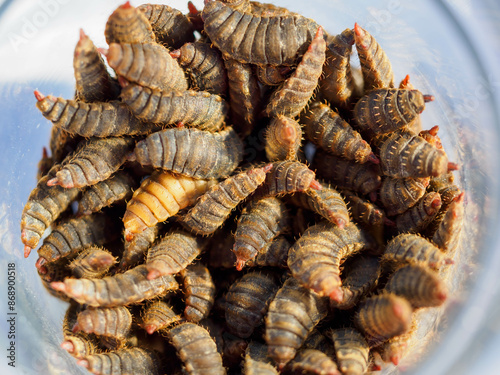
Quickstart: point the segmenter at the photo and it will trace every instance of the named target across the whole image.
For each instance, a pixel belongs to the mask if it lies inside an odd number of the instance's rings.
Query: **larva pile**
[[[97,48],[82,30],[74,54],[76,93],[72,100],[35,92],[37,109],[53,124],[50,145],[39,164],[39,179],[22,212],[21,233],[26,258],[32,249],[38,248],[37,270],[49,293],[70,303],[63,326],[65,349],[93,374],[298,374],[363,374],[381,367],[377,358],[397,365],[418,325],[417,310],[441,306],[449,295],[440,271],[450,266],[459,242],[464,213],[464,193],[454,184],[452,171],[459,167],[448,160],[435,127],[422,131],[419,115],[433,98],[413,88],[406,76],[398,87],[388,57],[374,38],[358,25],[331,35],[314,21],[281,7],[246,0],[208,0],[200,13],[190,2],[188,15],[166,5],[121,5],[111,14],[104,29],[108,48]],[[317,149],[313,160],[305,159],[304,143],[313,143]],[[360,73],[349,62],[354,48],[360,60]],[[78,211],[71,210],[72,202],[78,202]]]

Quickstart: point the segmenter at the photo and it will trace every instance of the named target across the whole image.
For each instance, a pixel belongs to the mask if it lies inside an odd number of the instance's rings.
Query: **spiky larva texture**
[[[154,33],[158,42],[166,45],[171,48],[179,48],[186,43],[193,42],[194,40],[194,28],[188,17],[178,10],[167,5],[161,4],[142,4],[136,8],[143,13],[150,23]]]
[[[92,138],[82,144],[71,157],[62,165],[60,170],[56,172],[56,177],[47,181],[48,186],[59,185],[65,188],[82,187],[92,185],[105,180],[118,170],[126,160],[128,154],[133,148],[135,143],[134,139],[128,137],[124,138],[112,137],[114,138]]]
[[[342,190],[342,195],[345,201],[348,206],[352,218],[355,222],[369,226],[370,228],[383,226],[385,222],[386,215],[383,209],[379,208],[378,206],[371,202],[357,195],[351,191],[346,189]]]
[[[205,194],[201,196],[197,203],[183,218],[183,225],[195,233],[205,235],[211,234],[219,228],[229,216],[232,210],[242,201],[255,191],[264,181],[271,165],[259,168],[252,168],[228,178],[220,183],[209,188]]]
[[[155,168],[167,169],[190,177],[206,179],[226,177],[236,169],[243,157],[243,145],[241,140],[234,130],[230,127],[218,133],[214,133],[193,129],[168,129],[152,134],[142,141],[138,142],[134,151],[138,162],[142,165],[151,165]],[[212,150],[208,154],[206,150]]]
[[[170,217],[174,216],[181,210],[194,204],[199,197],[206,192],[208,188],[216,183],[216,179],[198,179],[173,173],[169,171],[159,170],[155,170],[153,174],[144,180],[139,188],[135,190],[131,199],[127,203],[127,207],[123,219],[126,240],[131,240],[136,234],[140,233],[149,227],[155,226],[157,223],[166,221]]]
[[[293,245],[284,235],[280,235],[270,242],[262,249],[259,252],[255,258],[247,263],[247,266],[252,267],[256,266],[260,267],[269,266],[274,267],[287,268],[287,261],[289,248]]]
[[[141,317],[141,325],[150,335],[156,331],[163,331],[172,325],[177,323],[181,321],[182,317],[174,311],[171,305],[166,301],[160,299],[149,303],[143,307]]]
[[[169,291],[178,289],[178,284],[172,275],[162,276],[153,280],[147,279],[148,271],[145,265],[140,265],[121,273],[99,279],[77,279],[67,278],[61,283],[53,283],[51,284],[55,289],[63,292],[79,303],[95,307],[112,307],[139,303],[145,300],[163,296]]]
[[[160,241],[148,250],[147,257],[145,265],[148,271],[148,279],[156,278],[161,276],[175,274],[184,269],[202,252],[206,244],[201,237],[179,230],[172,230],[165,235]]]
[[[342,374],[349,375],[362,375],[367,371],[369,362],[369,351],[370,349],[366,340],[363,336],[357,329],[350,327],[338,328],[329,332],[334,345],[338,366]]]
[[[118,171],[109,178],[89,187],[83,194],[79,202],[78,209],[79,213],[86,215],[91,213],[100,211],[103,207],[107,207],[111,205],[129,200],[132,195],[133,190],[137,187],[137,183],[131,175],[123,171]]]
[[[357,310],[354,319],[354,323],[359,330],[364,333],[370,346],[375,346],[390,338],[400,335],[408,331],[411,325],[413,312],[411,305],[407,300],[392,293],[383,293],[368,298],[363,301]]]
[[[302,135],[303,134],[301,124],[290,118],[282,115],[278,115],[272,119],[266,129],[265,138],[265,151],[268,160],[275,161],[289,159],[296,159],[301,145]]]
[[[247,338],[251,336],[255,328],[261,325],[268,308],[270,302],[275,295],[279,287],[274,276],[270,274],[263,273],[259,271],[254,271],[246,274],[231,285],[225,297],[225,302],[224,306],[226,323],[230,332],[242,338]]]
[[[255,65],[255,73],[260,83],[264,85],[271,86],[277,86],[284,82],[289,74],[287,74],[291,71],[290,67],[283,66],[265,65]]]
[[[129,374],[158,375],[160,372],[160,363],[159,355],[152,350],[138,347],[133,347],[109,351],[105,353],[89,355],[77,362],[93,374],[106,375],[122,375]]]
[[[159,230],[159,224],[149,227],[148,227],[140,233],[135,234],[130,241],[124,240],[124,248],[118,268],[122,270],[125,270],[140,263],[143,259],[146,252],[149,248],[154,242],[157,237]]]
[[[81,251],[75,259],[70,262],[69,267],[74,277],[79,278],[100,278],[106,275],[111,267],[116,263],[116,258],[107,250],[94,245],[92,245]]]
[[[287,231],[291,223],[291,218],[284,202],[275,197],[270,197],[251,201],[244,209],[238,220],[237,228],[234,235],[235,239],[233,250],[236,256],[236,266],[237,270],[241,270],[247,261],[253,260],[262,249],[277,236],[285,231]]]
[[[270,98],[264,112],[267,116],[272,117],[281,114],[292,118],[298,115],[304,109],[311,98],[318,84],[318,80],[322,73],[322,69],[325,59],[326,42],[323,36],[323,29],[319,27],[315,36],[294,72],[273,93]]]
[[[362,139],[361,135],[356,131],[334,111],[327,105],[319,102],[315,102],[304,112],[301,118],[305,126],[305,132],[307,136],[314,144],[335,155],[343,157],[348,160],[354,160],[360,163],[364,163],[368,161],[377,161],[368,143]]]
[[[344,259],[363,249],[374,247],[373,240],[356,226],[353,222],[342,229],[328,222],[321,222],[308,228],[289,250],[287,262],[292,275],[304,286],[313,290],[321,296],[328,296],[331,300],[341,301],[343,297],[340,275],[340,263]]]
[[[220,130],[224,123],[225,116],[228,111],[228,104],[219,96],[203,91],[186,90],[182,91],[161,91],[157,89],[152,89],[131,83],[126,85],[123,89],[120,96],[123,101],[137,118],[152,124],[182,124],[190,127],[194,127],[201,130],[214,131]]]
[[[399,178],[385,177],[382,182],[379,193],[380,201],[384,205],[387,215],[390,216],[401,214],[416,204],[424,195],[429,182],[429,178],[413,178],[409,177],[405,178]]]
[[[397,216],[395,220],[398,233],[418,233],[425,229],[434,219],[438,213],[442,203],[439,193],[435,192],[429,192],[420,199],[417,204],[403,213]]]
[[[414,316],[411,327],[409,331],[401,335],[396,336],[388,340],[381,345],[377,350],[381,355],[381,359],[385,362],[392,362],[396,366],[398,365],[400,360],[406,353],[410,348],[408,344],[414,337],[417,330],[418,325],[418,321]]]
[[[394,87],[394,76],[391,64],[387,56],[384,51],[372,35],[362,28],[357,24],[355,24],[354,33],[355,43],[359,58],[363,75],[365,93],[373,89],[384,88],[390,88]]]
[[[352,47],[354,43],[354,32],[350,29],[345,29],[342,33],[335,36],[331,36],[327,37],[326,59],[323,69],[324,74],[320,80],[320,91],[322,96],[331,103],[332,106],[346,109],[350,106],[354,96],[357,96],[351,70],[350,61],[350,56],[352,51]]]
[[[77,329],[87,333],[93,333],[100,336],[106,336],[113,337],[123,344],[131,329],[133,317],[128,308],[122,306],[112,307],[113,308],[90,307],[80,312],[77,318]]]
[[[322,375],[341,375],[334,360],[320,350],[312,349],[300,349],[294,359],[289,362],[283,370],[283,374],[308,374],[315,375],[313,374]]]
[[[464,193],[461,193],[450,203],[440,223],[432,237],[432,242],[445,253],[452,253],[457,248],[464,223],[464,215],[465,211],[464,202]]]
[[[230,58],[224,58],[224,65],[227,72],[228,81],[229,99],[231,106],[230,114],[233,125],[239,134],[243,137],[249,135],[252,131],[260,113],[262,100],[260,88],[256,77],[250,64],[245,64]]]
[[[120,87],[117,81],[111,77],[103,60],[94,44],[88,36],[80,29],[80,37],[75,49],[73,62],[74,74],[76,82],[76,97],[85,102],[103,102],[117,99],[120,92]]]
[[[351,190],[360,193],[364,195],[369,194],[377,190],[381,184],[381,178],[378,166],[372,163],[359,164],[351,160],[347,160],[337,156],[331,155],[322,150],[318,150],[315,155],[312,166],[320,177],[323,178],[339,188]]]
[[[345,310],[350,309],[357,305],[359,301],[376,287],[382,270],[378,258],[373,256],[358,256],[346,266],[343,272],[345,275],[342,279],[342,299],[340,302],[331,300],[330,305],[336,308]]]
[[[186,322],[178,325],[168,331],[168,338],[177,351],[179,357],[184,364],[184,369],[188,375],[225,375],[226,371],[222,364],[222,360],[221,356],[217,351],[217,346],[207,330],[202,327],[192,323]]]
[[[107,44],[116,43],[154,43],[156,39],[149,21],[143,13],[128,2],[123,5],[119,6],[110,16],[107,21],[104,32]]]
[[[276,294],[269,306],[268,312],[265,318],[265,333],[264,338],[268,346],[268,356],[272,358],[280,370],[295,356],[297,350],[303,343],[306,339],[308,335],[323,318],[326,317],[328,310],[327,301],[308,289],[301,286],[295,278],[289,277]]]
[[[205,91],[216,95],[225,96],[228,88],[228,77],[221,52],[207,43],[199,41],[192,43],[186,43],[177,51],[171,53],[178,58],[179,63],[188,73],[191,78],[192,84],[196,90]]]
[[[88,355],[91,355],[99,351],[95,337],[92,335],[87,334],[83,332],[73,332],[73,328],[77,321],[78,313],[82,310],[81,306],[73,301],[71,301],[66,311],[64,318],[62,327],[64,340],[61,347],[74,357],[77,358],[82,358]]]
[[[208,316],[214,303],[216,288],[212,279],[209,269],[202,264],[194,264],[179,272],[182,279],[186,307],[184,311],[184,317],[189,321],[197,323]]]
[[[442,305],[446,299],[448,294],[446,285],[437,272],[421,265],[415,264],[410,264],[397,269],[390,277],[384,289],[389,292],[405,298],[411,304],[413,308],[436,307]]]
[[[318,28],[317,22],[294,13],[271,15],[255,16],[249,13],[243,13],[219,1],[213,1],[206,4],[203,10],[202,16],[205,22],[205,31],[213,43],[224,53],[241,62],[262,65],[294,65],[302,54],[306,51]]]
[[[247,347],[243,363],[243,375],[279,375],[278,370],[273,366],[272,361],[267,355],[267,346],[256,341],[251,341]]]

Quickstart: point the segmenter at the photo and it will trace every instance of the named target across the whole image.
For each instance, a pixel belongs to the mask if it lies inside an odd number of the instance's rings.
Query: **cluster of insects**
[[[399,363],[417,330],[419,310],[443,305],[449,294],[441,271],[449,267],[459,243],[464,213],[464,193],[454,182],[455,163],[449,161],[438,135],[438,126],[422,131],[419,115],[433,98],[414,88],[406,76],[397,87],[389,59],[377,41],[357,23],[335,36],[310,19],[281,7],[247,0],[208,0],[200,12],[190,2],[188,15],[166,5],[121,5],[110,16],[104,29],[108,48],[97,48],[82,30],[74,53],[75,97],[69,100],[35,91],[36,107],[53,123],[50,144],[39,163],[38,184],[29,197],[22,214],[21,233],[26,258],[37,247],[37,270],[44,286],[53,295],[70,303],[63,324],[63,348],[93,374],[350,374],[362,374],[380,369],[384,362]],[[304,145],[314,144],[315,156],[306,158]],[[360,67],[350,66],[353,52],[359,57]]]

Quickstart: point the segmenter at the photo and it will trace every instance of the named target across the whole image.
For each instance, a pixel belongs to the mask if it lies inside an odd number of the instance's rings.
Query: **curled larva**
[[[73,332],[73,328],[77,321],[77,317],[82,308],[78,303],[71,301],[66,311],[63,321],[62,327],[64,340],[61,344],[61,348],[65,350],[76,358],[81,358],[90,355],[100,351],[97,345],[97,341],[93,335],[90,335],[84,332]]]

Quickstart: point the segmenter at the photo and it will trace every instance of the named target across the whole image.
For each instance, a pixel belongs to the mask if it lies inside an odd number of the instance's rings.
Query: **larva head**
[[[442,203],[440,195],[438,192],[429,192],[423,199],[423,206],[427,215],[431,216],[435,214],[441,207]]]
[[[83,29],[79,29],[79,40],[75,48],[74,55],[75,58],[79,56],[82,52],[87,51],[89,51],[95,48],[92,42],[88,36],[84,33]]]
[[[422,113],[425,108],[425,103],[424,96],[420,91],[416,90],[408,90],[408,102],[413,111],[418,114]]]
[[[362,28],[360,27],[358,23],[355,23],[354,28],[354,37],[357,48],[368,49],[370,45],[371,39],[371,35]]]
[[[49,112],[52,108],[54,105],[56,101],[52,96],[44,96],[40,91],[36,90],[34,90],[34,94],[36,99],[37,99],[36,107],[43,113]]]

